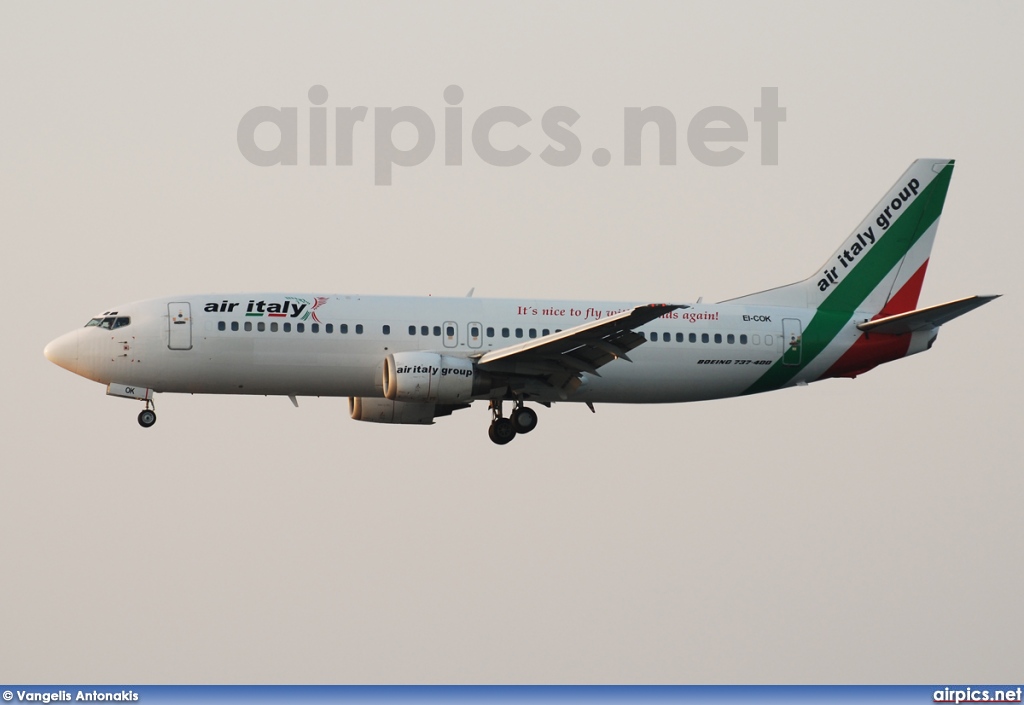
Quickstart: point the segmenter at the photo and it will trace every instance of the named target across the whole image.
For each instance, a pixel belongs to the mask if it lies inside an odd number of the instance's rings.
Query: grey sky
[[[5,3],[0,10],[2,292],[8,311],[2,348],[4,457],[0,490],[0,682],[626,682],[982,682],[1020,678],[1024,552],[1020,350],[1021,245],[1021,5],[861,2],[837,8],[801,3],[123,3]],[[958,161],[920,303],[928,305],[975,293],[1003,293],[1004,298],[944,327],[934,350],[862,376],[753,398],[674,406],[541,409],[540,430],[502,449],[488,442],[482,406],[420,429],[350,422],[345,400],[193,397],[159,397],[160,424],[145,432],[135,422],[138,405],[104,396],[102,387],[52,366],[41,356],[44,343],[115,304],[168,294],[259,290],[454,295],[660,301],[720,300],[806,277],[835,248],[914,158],[951,157]],[[394,167],[392,186],[374,186],[372,108],[409,105],[425,110],[443,138],[444,89],[454,83],[463,88],[464,164],[446,167],[440,146],[418,167]],[[260,168],[242,158],[235,137],[240,118],[259,104],[299,109],[299,164]],[[325,86],[327,108],[368,105],[371,117],[355,133],[352,166],[308,166],[308,90]],[[707,106],[727,106],[742,115],[750,134],[733,166],[707,167],[687,152],[685,125]],[[643,166],[623,166],[622,109],[655,105],[671,109],[679,129],[676,166],[657,166],[657,143],[645,143]],[[494,144],[526,147],[533,155],[518,167],[491,167],[471,153],[470,125],[484,110],[504,104],[521,108],[533,122],[494,128]],[[553,105],[577,110],[582,157],[568,168],[546,165],[541,117]],[[755,109],[766,86],[777,86],[788,117],[779,127],[778,167],[761,166]],[[612,155],[604,168],[590,158],[599,147]]]

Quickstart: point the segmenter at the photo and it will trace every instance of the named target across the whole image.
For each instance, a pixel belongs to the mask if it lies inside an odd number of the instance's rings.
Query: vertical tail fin
[[[915,309],[954,166],[953,159],[921,159],[914,162],[837,250],[816,273],[804,281],[731,300],[735,302],[804,307],[847,313],[858,311],[872,315],[891,315]]]

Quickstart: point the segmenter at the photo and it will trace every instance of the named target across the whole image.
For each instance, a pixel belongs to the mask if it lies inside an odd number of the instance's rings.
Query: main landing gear
[[[490,404],[492,420],[488,430],[489,437],[495,444],[502,445],[509,443],[518,434],[525,434],[535,429],[539,418],[534,410],[524,406],[523,401],[518,398],[515,402],[515,407],[508,418],[504,417],[502,409],[503,400],[492,400]]]
[[[151,400],[146,400],[146,407],[138,416],[138,423],[144,428],[150,428],[156,423],[157,417],[155,413],[155,404],[153,404]]]

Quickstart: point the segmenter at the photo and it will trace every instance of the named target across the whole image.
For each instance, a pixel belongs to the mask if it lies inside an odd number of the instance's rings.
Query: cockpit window
[[[87,323],[85,327],[100,327],[106,329],[111,329],[121,328],[130,325],[131,320],[130,317],[122,317],[106,316],[93,318]]]

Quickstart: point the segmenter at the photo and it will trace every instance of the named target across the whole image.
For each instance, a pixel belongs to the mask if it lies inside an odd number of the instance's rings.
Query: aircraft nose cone
[[[44,349],[43,354],[49,361],[73,373],[77,373],[78,367],[78,333],[76,331],[64,335],[50,342]]]

